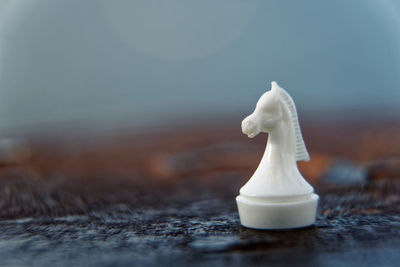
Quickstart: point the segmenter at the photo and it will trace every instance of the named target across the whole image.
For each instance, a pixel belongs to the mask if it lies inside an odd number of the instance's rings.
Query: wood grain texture
[[[303,131],[312,162],[299,164],[302,172],[315,187],[321,198],[316,225],[309,228],[284,231],[259,231],[247,229],[240,226],[234,198],[254,170],[264,150],[265,138],[261,137],[251,141],[229,126],[200,127],[161,132],[150,135],[140,135],[128,132],[93,138],[54,136],[30,136],[0,153],[0,257],[3,265],[65,266],[70,265],[123,266],[140,265],[233,265],[258,265],[282,266],[295,264],[299,266],[324,265],[395,266],[400,259],[400,138],[400,124],[392,122],[363,123],[351,121],[332,124],[304,123]]]

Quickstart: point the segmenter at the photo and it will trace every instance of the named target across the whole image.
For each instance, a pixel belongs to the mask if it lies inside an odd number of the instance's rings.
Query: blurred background
[[[19,0],[0,0],[0,130],[4,132],[60,127],[70,130],[111,130],[124,125],[135,128],[196,120],[215,121],[231,118],[239,127],[241,118],[251,111],[260,95],[270,87],[269,82],[274,79],[292,95],[300,112],[300,119],[315,118],[344,118],[399,117],[400,105],[400,2],[391,0],[341,1],[322,2],[315,0],[297,2],[277,1],[243,1],[239,0],[197,1],[172,0],[168,1],[145,0],[141,1]]]
[[[127,266],[204,265],[257,266],[268,263],[272,266],[312,265],[358,266],[395,266],[399,261],[400,226],[400,0],[283,1],[279,0],[167,0],[0,0],[0,259],[5,266]],[[250,140],[240,130],[241,120],[253,111],[256,101],[269,87],[273,79],[290,93],[296,103],[302,131],[312,161],[298,163],[300,171],[321,197],[315,227],[292,231],[262,232],[241,228],[234,199],[239,190],[253,173],[265,149],[266,135],[262,134]]]

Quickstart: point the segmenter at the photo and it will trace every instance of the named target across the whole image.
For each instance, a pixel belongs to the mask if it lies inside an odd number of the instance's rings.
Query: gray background
[[[80,121],[108,125],[125,122],[135,125],[149,125],[172,120],[185,120],[197,117],[223,117],[232,114],[242,115],[250,112],[271,79],[276,81],[290,92],[304,116],[333,116],[346,117],[354,114],[367,118],[371,116],[398,116],[400,100],[400,2],[388,0],[294,1],[244,1],[238,0],[210,1],[157,1],[151,0],[133,1],[28,0],[0,0],[0,128],[29,127],[46,124]]]

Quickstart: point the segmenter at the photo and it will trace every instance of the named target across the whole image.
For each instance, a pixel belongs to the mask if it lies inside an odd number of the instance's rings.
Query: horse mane
[[[294,136],[295,140],[295,160],[298,161],[309,161],[310,157],[307,151],[302,135],[299,124],[299,122],[295,105],[293,100],[289,94],[282,88],[280,86],[279,90],[279,94],[285,105],[288,109],[290,114],[290,118],[292,126]]]

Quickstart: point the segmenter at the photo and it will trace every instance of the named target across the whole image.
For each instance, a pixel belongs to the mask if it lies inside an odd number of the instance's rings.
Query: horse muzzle
[[[243,120],[241,125],[242,131],[245,134],[250,138],[252,138],[258,135],[260,131],[259,131],[257,126],[252,119],[251,115],[250,115]]]

